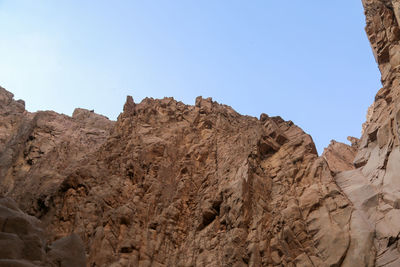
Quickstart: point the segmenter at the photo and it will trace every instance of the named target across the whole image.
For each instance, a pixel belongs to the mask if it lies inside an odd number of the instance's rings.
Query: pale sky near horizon
[[[188,104],[193,104],[196,96],[212,97],[218,102],[232,106],[239,113],[258,117],[262,113],[291,120],[312,136],[320,154],[332,139],[345,142],[348,135],[359,137],[368,107],[381,86],[380,75],[364,30],[365,22],[361,0],[313,1],[170,0],[128,1],[24,0],[0,0],[0,85],[15,94],[15,98],[25,100],[28,111],[51,110],[71,115],[75,107],[92,109],[115,120],[121,111],[127,95],[132,95],[137,103],[146,96],[157,98],[169,96]]]

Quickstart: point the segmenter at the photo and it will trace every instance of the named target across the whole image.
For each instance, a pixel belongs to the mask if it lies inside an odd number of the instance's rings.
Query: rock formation
[[[374,102],[369,109],[367,118],[354,162],[356,169],[339,173],[335,178],[338,185],[353,203],[355,210],[353,218],[358,218],[363,222],[358,225],[359,230],[370,232],[372,242],[368,246],[371,250],[375,250],[375,266],[400,266],[400,255],[398,247],[398,241],[400,230],[400,150],[399,145],[400,101],[399,97],[400,89],[400,30],[399,26],[400,18],[400,1],[389,1],[363,0],[366,17],[366,30],[375,57],[382,75],[382,87],[377,94]],[[360,235],[360,240],[366,239]]]
[[[85,256],[83,244],[81,240],[76,234],[72,234],[58,240],[50,244],[47,239],[41,226],[41,222],[36,218],[25,214],[18,208],[15,202],[7,198],[0,198],[0,266],[3,267],[20,267],[41,266],[85,266]]]
[[[0,220],[0,266],[260,266],[400,266],[398,243],[400,236],[400,80],[400,1],[363,0],[367,20],[366,31],[381,72],[383,86],[372,105],[360,139],[350,137],[351,146],[332,141],[320,158],[317,154],[312,138],[290,121],[262,114],[259,119],[238,114],[232,108],[201,97],[197,98],[194,106],[186,105],[171,98],[156,100],[148,98],[136,104],[130,95],[116,123],[89,110],[76,109],[71,117],[49,111],[27,112],[21,100],[15,101],[11,93],[0,87]]]

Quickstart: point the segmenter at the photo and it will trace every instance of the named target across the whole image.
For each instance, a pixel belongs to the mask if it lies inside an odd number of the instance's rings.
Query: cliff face
[[[363,127],[363,132],[355,158],[354,165],[357,169],[339,173],[335,178],[338,185],[349,198],[355,208],[355,213],[365,225],[364,230],[372,233],[373,241],[369,246],[376,251],[375,266],[400,266],[400,254],[397,248],[400,229],[400,150],[399,146],[400,122],[400,102],[399,98],[400,88],[400,30],[399,26],[400,18],[400,1],[363,1],[366,17],[366,31],[377,62],[382,75],[382,82],[383,86],[376,95],[374,104],[369,108],[367,120]]]
[[[84,247],[80,238],[75,234],[71,234],[60,239],[55,242],[48,242],[46,235],[40,221],[36,218],[28,215],[22,212],[14,201],[8,198],[0,198],[0,266],[5,267],[14,267],[48,266],[85,266],[85,258]]]
[[[12,261],[19,266],[85,266],[111,266],[399,266],[400,257],[397,246],[400,230],[400,131],[398,125],[400,121],[399,101],[400,31],[397,17],[400,13],[400,1],[364,1],[367,21],[366,30],[382,74],[383,86],[370,109],[361,139],[351,138],[352,146],[334,142],[318,157],[312,138],[291,122],[262,114],[259,119],[238,114],[230,107],[199,97],[194,106],[186,105],[171,98],[156,100],[148,98],[137,104],[128,96],[123,111],[115,123],[89,110],[76,109],[72,117],[47,111],[32,113],[25,111],[23,101],[14,101],[12,94],[0,87],[0,197],[0,244],[15,244],[15,252],[0,253],[0,266],[9,266]],[[9,219],[19,216],[35,227],[12,230],[4,226]],[[33,258],[23,250],[31,233],[35,238],[39,256]],[[12,202],[11,198],[16,201],[21,211],[13,203],[2,209],[2,203]],[[68,255],[79,255],[72,264]]]
[[[27,113],[13,101],[10,94],[3,90],[3,94],[9,96],[4,110],[8,110],[4,120],[12,116],[18,122],[9,129],[3,143],[1,188],[3,194],[16,200],[24,211],[41,219],[46,226],[51,240],[75,233],[81,237],[86,247],[88,266],[167,266],[282,265],[341,264],[350,243],[349,224],[352,208],[350,203],[335,184],[326,162],[317,156],[312,138],[291,122],[287,122],[278,117],[271,118],[264,114],[258,119],[240,115],[230,108],[207,99],[197,98],[195,106],[188,106],[169,98],[159,100],[147,99],[136,105],[129,96],[123,111],[115,124],[89,111],[76,110],[72,118],[51,112]]]

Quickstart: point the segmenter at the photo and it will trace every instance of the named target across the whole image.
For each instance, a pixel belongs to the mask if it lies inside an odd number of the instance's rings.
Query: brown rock
[[[331,171],[336,172],[355,169],[353,163],[358,149],[354,146],[349,146],[345,144],[337,142],[332,140],[329,146],[326,148],[324,150],[322,157],[326,160]]]
[[[49,111],[33,113],[25,112],[24,101],[14,101],[12,94],[0,87],[0,194],[9,197],[0,199],[0,266],[33,266],[37,265],[78,266],[354,266],[399,266],[400,198],[400,111],[400,53],[399,2],[387,0],[363,0],[366,17],[366,31],[382,76],[382,86],[369,109],[360,139],[350,137],[351,146],[333,141],[319,158],[311,138],[292,122],[262,114],[259,119],[238,114],[231,108],[207,98],[198,97],[193,107],[169,98],[155,100],[149,97],[136,104],[129,95],[123,110],[116,123],[85,109],[76,109],[71,117]],[[14,198],[21,209],[8,198]]]
[[[328,221],[330,217],[345,218],[349,212],[348,204],[333,180],[327,164],[317,156],[315,146],[311,138],[291,122],[287,122],[279,117],[262,116],[261,120],[240,115],[228,106],[218,104],[210,99],[196,98],[196,106],[188,106],[171,98],[159,100],[147,99],[136,105],[129,96],[123,111],[116,124],[88,110],[76,109],[72,118],[51,112],[19,113],[21,127],[6,135],[8,140],[1,155],[8,159],[1,169],[6,178],[1,181],[4,194],[17,200],[24,210],[44,220],[52,240],[75,233],[81,237],[89,256],[87,264],[99,266],[189,266],[249,265],[254,266],[280,263],[291,266],[304,255],[315,264],[324,263],[330,265],[338,264],[346,254],[349,238],[348,234],[349,222],[344,220]],[[61,260],[63,247],[67,247],[71,255],[79,255],[71,251],[75,245],[68,245],[71,238],[54,242],[44,257],[51,257],[66,266],[77,264],[69,261],[83,257]],[[277,238],[273,253],[268,245],[273,237]],[[6,103],[14,103],[10,95]],[[312,194],[306,192],[313,187]]]
[[[46,245],[46,237],[42,228],[39,220],[22,212],[12,200],[7,198],[0,198],[0,266],[85,266],[85,254],[82,242],[79,237],[73,235],[57,241],[50,245],[51,249],[47,252]],[[55,248],[62,249],[56,257],[54,252]],[[70,245],[60,247],[60,244],[65,244],[67,239]],[[68,240],[74,240],[73,243]]]

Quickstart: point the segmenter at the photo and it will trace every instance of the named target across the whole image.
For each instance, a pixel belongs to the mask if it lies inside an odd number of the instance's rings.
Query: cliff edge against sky
[[[333,141],[319,157],[312,139],[292,122],[263,114],[258,118],[240,115],[229,107],[198,96],[194,106],[186,105],[171,98],[158,100],[147,98],[137,104],[129,96],[116,123],[89,110],[76,109],[71,117],[50,111],[27,112],[22,100],[15,101],[11,93],[0,87],[0,266],[388,266],[400,266],[398,243],[400,228],[400,53],[400,1],[365,0],[366,31],[382,76],[382,86],[370,108],[361,139],[350,137],[351,146]]]

